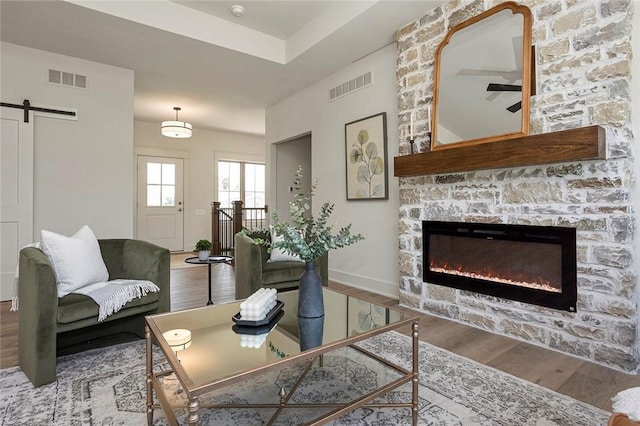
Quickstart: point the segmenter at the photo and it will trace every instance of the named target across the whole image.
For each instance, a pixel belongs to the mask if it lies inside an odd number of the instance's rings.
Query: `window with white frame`
[[[220,201],[222,208],[232,207],[232,202],[238,200],[243,201],[244,207],[264,207],[265,203],[265,165],[260,163],[256,163],[236,161],[220,160],[218,164],[218,201]]]

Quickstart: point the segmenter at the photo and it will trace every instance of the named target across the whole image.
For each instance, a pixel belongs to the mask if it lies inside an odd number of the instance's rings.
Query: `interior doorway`
[[[293,189],[292,184],[298,167],[301,166],[303,171],[303,177],[302,186],[304,192],[309,192],[311,189],[312,176],[311,133],[275,144],[275,150],[275,191],[276,208],[282,221],[287,221],[290,219],[289,212],[289,204],[293,199]]]

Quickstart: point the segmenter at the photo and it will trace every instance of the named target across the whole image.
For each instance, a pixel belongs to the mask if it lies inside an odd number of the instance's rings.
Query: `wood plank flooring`
[[[632,387],[640,387],[640,375],[630,375],[551,350],[491,333],[452,321],[420,313],[420,339],[460,355],[606,410],[611,411],[610,398],[620,391]],[[207,265],[193,266],[184,264],[184,259],[193,253],[172,254],[171,287],[172,311],[204,306],[207,301]],[[18,314],[10,311],[10,302],[0,302],[0,369],[17,365]],[[230,301],[235,297],[233,265],[218,264],[212,267],[212,298],[215,304]],[[386,306],[397,306],[398,300],[336,283],[329,283],[332,289]],[[406,308],[397,307],[402,310],[413,312]]]

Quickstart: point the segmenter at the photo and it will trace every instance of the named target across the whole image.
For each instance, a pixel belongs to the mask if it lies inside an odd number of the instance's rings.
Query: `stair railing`
[[[253,207],[243,207],[243,201],[232,201],[232,208],[222,208],[220,201],[213,201],[211,204],[212,226],[212,254],[217,255],[228,255],[233,256],[234,250],[234,238],[235,234],[243,229],[257,230],[265,227],[268,210],[267,206],[261,208]]]

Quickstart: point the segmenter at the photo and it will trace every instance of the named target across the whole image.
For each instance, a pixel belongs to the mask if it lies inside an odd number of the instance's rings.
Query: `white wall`
[[[1,93],[3,102],[19,103],[28,98],[33,106],[41,106],[75,108],[78,112],[78,120],[38,117],[34,119],[34,240],[39,240],[40,230],[45,229],[65,234],[72,234],[85,224],[89,225],[99,238],[133,237],[133,94],[134,76],[132,71],[2,42],[1,47],[2,60]],[[48,83],[49,68],[87,76],[87,90]]]
[[[264,162],[265,150],[264,137],[194,128],[192,137],[188,139],[175,139],[162,136],[160,132],[160,123],[135,121],[135,155],[146,155],[184,158],[185,191],[184,195],[185,251],[193,250],[195,243],[200,239],[211,239],[211,226],[210,203],[216,200],[216,175],[214,166],[218,160],[231,160]],[[196,210],[205,211],[204,215],[196,214]]]
[[[352,246],[332,252],[330,256],[329,279],[397,297],[399,276],[398,265],[398,179],[393,176],[393,158],[398,151],[397,95],[396,82],[396,45],[392,44],[377,52],[354,63],[322,81],[268,108],[266,116],[266,133],[267,145],[311,132],[312,136],[312,175],[320,183],[315,198],[316,207],[326,200],[336,203],[332,218],[340,227],[352,222],[354,231],[365,234],[366,239]],[[389,200],[363,201],[346,201],[346,190],[344,125],[349,122],[380,113],[387,112]],[[373,71],[373,85],[332,102],[327,101],[329,89],[368,71]],[[276,149],[268,149],[267,170],[270,185],[275,186],[275,173],[271,170]],[[276,205],[274,191],[270,186],[267,190],[270,205]]]

